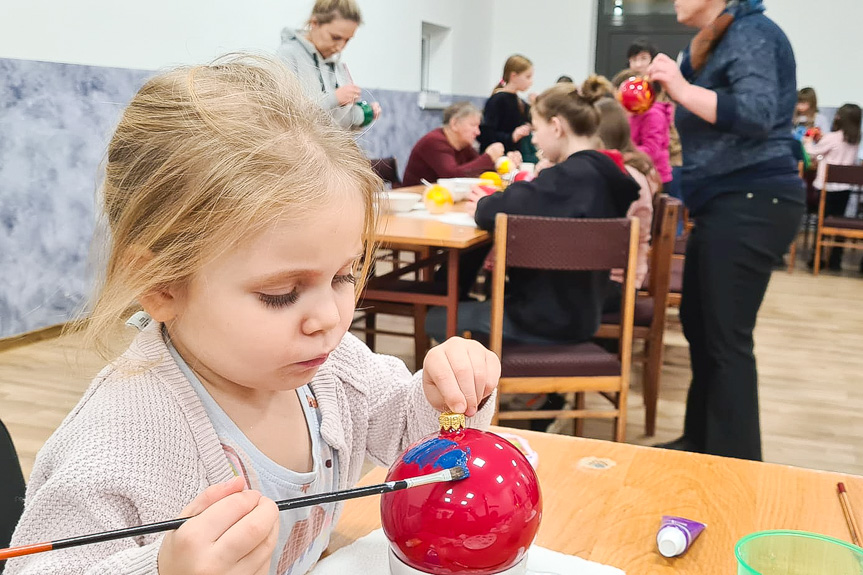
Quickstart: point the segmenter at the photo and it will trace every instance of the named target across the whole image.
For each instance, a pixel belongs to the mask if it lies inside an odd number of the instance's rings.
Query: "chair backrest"
[[[14,529],[23,511],[25,488],[24,479],[17,454],[7,429],[4,424],[0,421],[0,548],[7,548]],[[3,571],[2,562],[0,562],[0,572]]]
[[[629,239],[631,221],[627,219],[590,219],[554,218],[498,214],[496,219],[495,236],[496,245],[505,249],[506,266],[533,269],[582,271],[591,270],[602,270],[626,267],[630,250]]]
[[[863,166],[853,166],[829,164],[826,168],[825,173],[824,182],[852,185],[863,186]]]
[[[671,268],[676,242],[676,236],[678,216],[682,206],[680,201],[665,194],[657,194],[654,198],[654,208],[652,224],[651,247],[648,277],[646,286],[650,294],[654,299],[654,305],[664,307],[667,301],[671,274]]]
[[[397,167],[397,162],[395,157],[389,157],[385,158],[375,159],[370,160],[372,170],[383,180],[390,183],[394,187],[398,187],[401,183]]]
[[[637,254],[639,240],[637,219],[593,219],[553,218],[497,214],[495,222],[495,263],[492,279],[490,349],[500,357],[502,350],[502,333],[505,277],[507,267],[548,270],[593,271],[622,268],[624,272],[621,312],[621,328],[619,332],[620,358],[623,373],[628,373],[630,364],[635,296],[635,278]]]

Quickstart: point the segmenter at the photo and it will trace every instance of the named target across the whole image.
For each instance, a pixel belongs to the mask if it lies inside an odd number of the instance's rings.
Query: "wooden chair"
[[[863,240],[863,219],[837,216],[824,217],[824,210],[826,194],[831,192],[826,191],[827,183],[842,184],[852,186],[863,186],[863,166],[828,165],[825,170],[824,185],[821,191],[818,206],[818,222],[816,235],[813,273],[817,276],[820,270],[821,250],[822,246],[833,247],[841,247],[855,249],[863,249],[863,247],[851,241],[853,240]],[[823,239],[827,236],[831,239]]]
[[[675,239],[671,269],[671,276],[669,289],[668,304],[669,307],[679,308],[682,295],[683,271],[685,259],[686,248],[689,235],[694,227],[694,223],[689,217],[689,211],[681,204],[679,210],[680,216],[684,222],[683,233]]]
[[[355,318],[351,328],[365,333],[365,342],[371,349],[375,349],[377,335],[388,335],[414,338],[415,364],[420,365],[429,346],[424,327],[427,306],[379,301],[364,299],[357,308],[362,312]],[[406,259],[407,253],[413,253],[414,259],[424,256],[425,252],[416,252],[397,246],[381,249],[376,254],[375,265],[386,262],[390,263],[394,269],[412,263],[412,259]],[[370,159],[372,170],[385,182],[396,188],[402,186],[395,157]],[[413,331],[399,331],[378,329],[377,314],[413,317],[414,323]]]
[[[603,418],[615,420],[614,440],[625,441],[626,404],[629,385],[635,292],[634,279],[638,241],[638,220],[621,219],[607,220],[533,217],[498,214],[496,218],[495,249],[496,261],[492,277],[490,349],[501,358],[502,372],[497,395],[498,404],[494,420],[565,418]],[[502,339],[506,270],[511,267],[544,270],[597,270],[624,269],[624,280],[621,328],[619,332],[619,354],[611,353],[594,343],[535,345],[504,343]],[[608,410],[587,410],[582,406],[572,410],[541,411],[500,411],[500,399],[503,394],[522,393],[566,393],[597,392],[609,395],[614,407]]]
[[[388,157],[386,158],[372,159],[370,162],[372,169],[384,182],[390,183],[391,187],[396,188],[401,186],[401,181],[397,166],[397,162],[395,157]]]
[[[810,197],[811,191],[814,190],[813,184],[815,171],[813,170],[806,171],[802,161],[798,163],[798,171],[800,178],[804,181],[807,191],[807,211],[803,221],[804,239],[804,248],[808,246],[808,242],[810,215],[817,214],[817,197],[814,203],[814,209],[812,208],[813,203]],[[789,246],[788,255],[787,273],[792,274],[796,266],[797,246],[797,235]]]
[[[657,194],[654,199],[654,211],[651,234],[651,246],[645,296],[638,295],[635,303],[633,337],[644,341],[642,382],[645,410],[645,434],[652,437],[655,433],[657,405],[663,360],[663,343],[671,277],[671,267],[674,253],[678,215],[681,208],[680,201],[664,194]],[[601,338],[619,338],[620,326],[620,313],[604,315],[596,337]]]
[[[415,370],[420,367],[431,344],[425,330],[425,322],[428,306],[420,303],[403,303],[375,300],[364,295],[358,303],[357,310],[359,314],[355,316],[351,326],[352,330],[364,333],[365,343],[370,349],[375,350],[377,335],[385,335],[412,338],[414,342]],[[413,328],[409,331],[397,331],[378,328],[377,317],[380,314],[413,318]],[[434,294],[446,288],[432,282],[423,282],[422,287]],[[418,290],[416,282],[397,282],[406,285],[406,291]],[[390,261],[395,269],[401,266],[403,262],[386,257],[381,259]],[[370,282],[374,281],[373,277]]]

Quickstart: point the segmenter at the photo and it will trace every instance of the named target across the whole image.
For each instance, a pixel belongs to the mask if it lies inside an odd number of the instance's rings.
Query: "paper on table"
[[[359,573],[371,575],[388,575],[388,543],[382,529],[378,529],[320,561],[309,575],[343,575],[347,573]],[[557,552],[533,545],[528,553],[528,575],[625,575],[623,570]]]
[[[453,225],[462,226],[477,227],[474,218],[467,213],[454,211],[443,214],[432,214],[424,209],[422,210],[415,210],[399,214],[399,217],[405,217],[421,219],[430,219]]]

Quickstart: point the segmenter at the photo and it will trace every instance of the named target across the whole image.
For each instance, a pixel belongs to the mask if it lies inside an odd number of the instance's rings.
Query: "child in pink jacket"
[[[643,114],[635,114],[629,113],[629,118],[632,140],[636,147],[648,155],[653,162],[661,180],[664,185],[672,181],[672,172],[669,159],[669,130],[674,114],[673,103],[657,101]]]
[[[663,185],[669,184],[673,178],[669,152],[670,138],[670,131],[674,118],[674,104],[657,98],[649,109],[641,114],[633,114],[627,111],[630,127],[631,139],[636,148],[646,154],[652,161]],[[619,87],[629,77],[640,75],[635,71],[627,68],[614,76],[613,83],[615,87]]]

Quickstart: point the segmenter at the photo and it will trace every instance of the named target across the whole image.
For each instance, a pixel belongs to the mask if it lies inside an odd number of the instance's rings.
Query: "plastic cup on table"
[[[863,575],[863,549],[849,543],[827,536],[802,531],[780,530],[755,532],[740,539],[735,547],[735,555],[738,562],[738,575]]]

